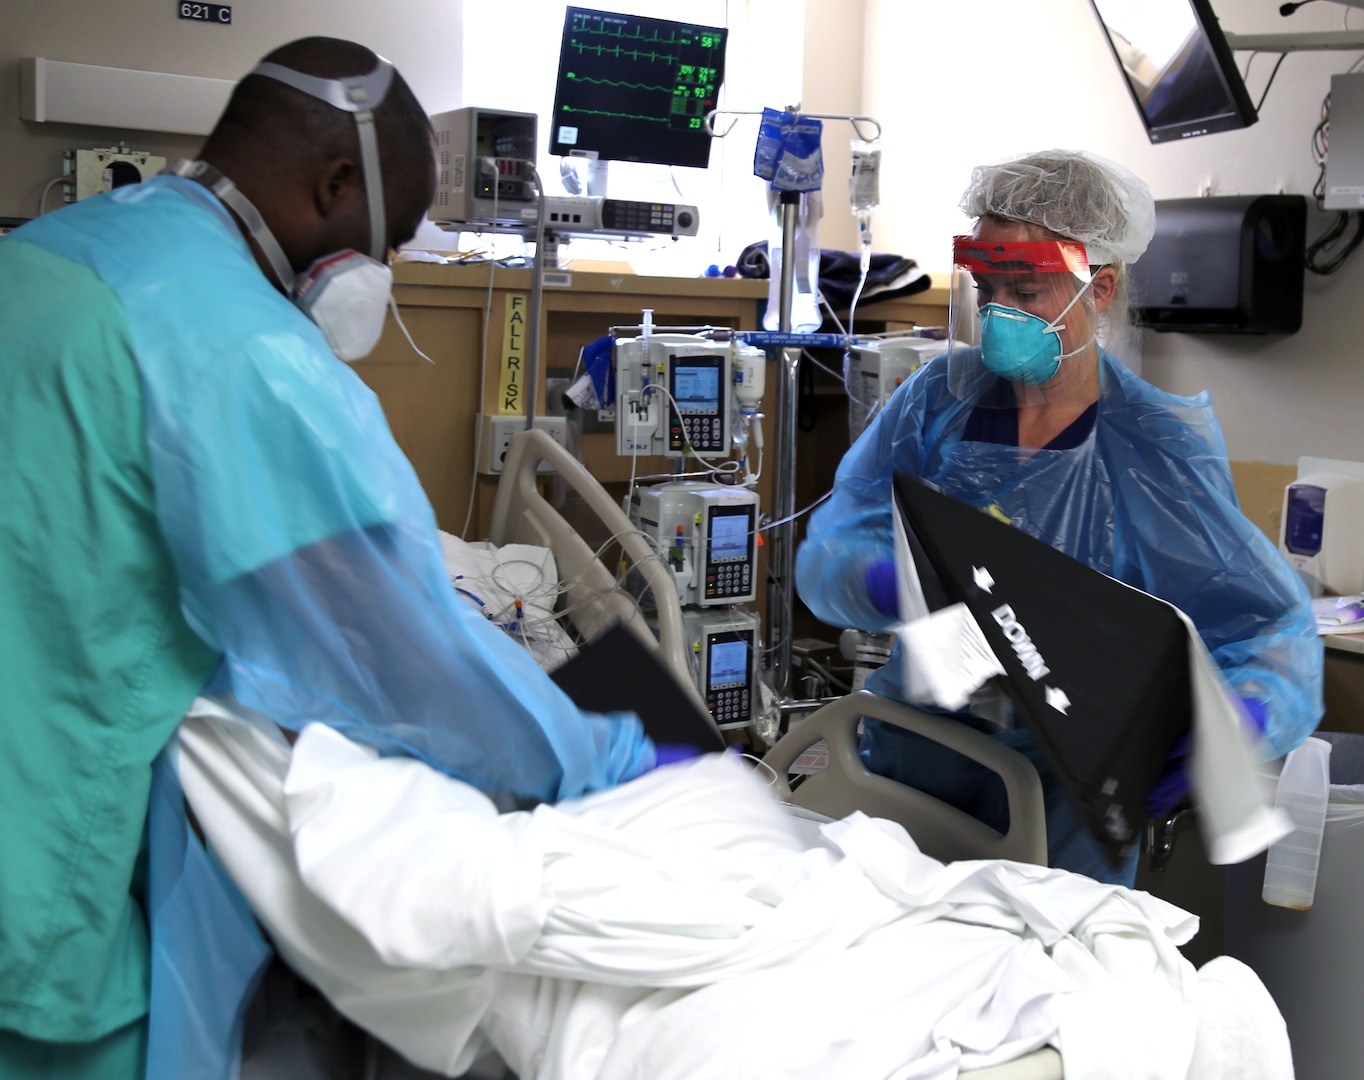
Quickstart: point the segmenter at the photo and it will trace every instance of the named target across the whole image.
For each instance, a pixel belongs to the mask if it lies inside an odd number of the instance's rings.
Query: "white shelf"
[[[1364,31],[1326,31],[1322,32],[1308,32],[1244,35],[1227,32],[1223,35],[1232,51],[1256,51],[1274,53],[1282,53],[1298,51],[1343,50],[1364,50]]]
[[[58,122],[134,130],[206,135],[212,131],[236,83],[228,80],[62,62],[39,57],[21,58],[21,118],[37,122]]]

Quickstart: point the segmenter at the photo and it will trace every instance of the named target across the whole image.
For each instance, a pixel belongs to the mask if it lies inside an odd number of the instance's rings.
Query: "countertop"
[[[1322,635],[1324,644],[1327,649],[1360,654],[1364,654],[1364,632],[1355,632],[1351,633],[1335,633]]]

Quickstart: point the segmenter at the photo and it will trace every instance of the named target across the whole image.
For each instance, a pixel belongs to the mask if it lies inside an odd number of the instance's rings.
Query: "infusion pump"
[[[850,375],[860,375],[860,397],[869,407],[874,404],[883,405],[904,381],[929,359],[948,350],[950,342],[924,338],[880,339],[853,346],[854,371]]]
[[[756,544],[759,495],[748,488],[706,482],[676,481],[633,490],[625,508],[633,525],[650,537],[673,576],[682,606],[708,607],[749,602],[756,598],[757,577]]]
[[[684,630],[692,648],[697,685],[718,727],[725,729],[744,727],[751,723],[755,698],[759,641],[757,617],[750,612],[735,608],[723,610],[687,610],[683,612]]]
[[[860,436],[869,420],[884,407],[899,386],[932,357],[948,351],[951,342],[926,338],[902,337],[863,342],[853,346],[849,353],[847,374],[850,432],[852,439]]]
[[[616,340],[613,359],[616,378],[616,452],[623,456],[646,455],[679,456],[686,454],[703,459],[724,458],[731,454],[732,414],[734,404],[755,406],[762,395],[766,358],[761,349],[731,342],[712,341],[688,334],[666,332]]]

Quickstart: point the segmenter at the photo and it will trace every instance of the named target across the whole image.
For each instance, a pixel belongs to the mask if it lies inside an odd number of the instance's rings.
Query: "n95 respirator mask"
[[[363,358],[373,351],[382,333],[392,291],[392,272],[388,266],[354,250],[342,250],[317,260],[296,280],[292,300],[321,330],[332,352],[343,361],[352,362]]]
[[[215,193],[236,214],[265,257],[285,294],[320,328],[333,354],[348,363],[367,356],[379,341],[392,295],[392,273],[384,260],[388,247],[374,111],[386,97],[394,75],[392,66],[381,57],[368,75],[338,79],[317,78],[268,61],[260,64],[248,74],[272,78],[354,116],[361,157],[371,235],[369,255],[347,248],[317,259],[300,275],[295,275],[284,252],[254,205],[217,169],[205,162],[180,162],[172,172],[199,181]]]

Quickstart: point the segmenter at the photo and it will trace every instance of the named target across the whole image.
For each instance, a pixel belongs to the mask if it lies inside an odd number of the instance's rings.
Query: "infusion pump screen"
[[[679,364],[674,369],[673,392],[679,410],[684,413],[693,412],[715,413],[718,409],[720,400],[719,392],[720,370],[714,366],[683,366]]]
[[[718,454],[726,451],[729,438],[729,433],[722,394],[725,360],[719,353],[704,356],[670,355],[669,389],[675,406],[670,411],[667,440],[668,452],[679,452],[688,447],[700,454]]]
[[[713,514],[710,523],[710,561],[722,561],[747,559],[749,550],[748,538],[749,530],[749,517],[747,513],[725,515]]]
[[[746,683],[748,678],[748,642],[740,641],[713,642],[710,646],[709,685],[712,690]]]

